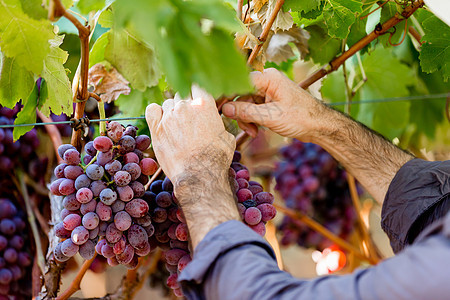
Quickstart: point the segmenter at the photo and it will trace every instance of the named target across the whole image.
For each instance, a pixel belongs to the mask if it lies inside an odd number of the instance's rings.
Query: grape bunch
[[[0,128],[0,177],[4,177],[10,180],[10,177],[8,173],[16,167],[20,166],[34,178],[39,178],[43,169],[45,169],[47,164],[47,160],[38,158],[35,152],[39,145],[39,141],[36,129],[32,129],[15,142],[13,140],[13,127],[9,128]],[[15,117],[16,117],[22,106],[18,104],[12,109],[0,106],[0,125],[13,125]],[[2,185],[3,188],[8,186]]]
[[[24,287],[28,285],[29,280],[26,275],[31,273],[29,267],[31,266],[32,260],[28,247],[26,245],[26,239],[23,233],[26,229],[25,217],[22,211],[8,198],[0,198],[0,299],[7,299],[13,295],[17,296],[25,292]]]
[[[150,205],[150,210],[155,230],[153,237],[151,237],[152,243],[158,246],[164,250],[163,254],[167,270],[171,273],[167,280],[167,284],[173,291],[176,296],[180,297],[184,296],[177,281],[179,273],[188,265],[191,260],[191,254],[188,243],[189,236],[186,222],[182,212],[178,206],[176,198],[173,193],[173,186],[169,178],[162,180],[158,180],[153,182],[150,187],[150,191],[145,192],[144,198]],[[276,211],[272,204],[274,199],[273,195],[267,192],[264,192],[262,186],[257,182],[253,181],[249,181],[250,177],[248,169],[239,162],[241,158],[241,154],[236,151],[234,155],[232,164],[229,173],[236,193],[238,210],[244,223],[263,237],[265,233],[265,223],[275,217]]]
[[[291,144],[281,149],[282,161],[276,164],[274,173],[276,180],[276,185],[275,189],[279,191],[286,204],[289,208],[303,212],[318,221],[335,234],[343,238],[348,238],[353,229],[356,218],[349,191],[346,173],[326,151],[317,145],[294,140]],[[279,228],[283,235],[281,242],[284,246],[295,243],[303,247],[314,248],[321,250],[333,244],[317,232],[310,229],[305,225],[285,216]]]
[[[91,259],[94,255],[95,251],[106,258],[109,265],[114,266],[120,264],[132,269],[137,266],[139,256],[145,256],[151,251],[149,237],[153,235],[154,230],[149,212],[149,204],[142,198],[145,193],[145,185],[149,180],[148,176],[154,174],[158,166],[152,158],[145,158],[143,153],[149,146],[151,142],[149,137],[145,135],[136,136],[137,128],[133,126],[124,127],[117,122],[109,122],[107,129],[107,136],[100,136],[85,145],[84,149],[86,153],[83,158],[77,150],[71,144],[59,146],[58,153],[64,162],[55,168],[54,173],[57,178],[50,186],[51,192],[57,196],[63,196],[61,216],[62,221],[54,226],[55,235],[61,239],[54,251],[54,257],[61,262],[66,261],[78,252],[85,259]]]

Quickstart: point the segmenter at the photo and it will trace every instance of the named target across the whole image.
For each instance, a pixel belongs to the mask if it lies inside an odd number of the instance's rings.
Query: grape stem
[[[36,222],[33,212],[31,202],[29,197],[22,170],[18,169],[16,171],[16,176],[12,177],[15,182],[18,186],[20,190],[25,203],[28,220],[31,228],[35,243],[36,248],[37,262],[42,275],[44,273],[45,259],[43,254],[39,231]]]
[[[64,300],[69,299],[69,297],[79,290],[80,290],[80,284],[86,272],[89,268],[94,260],[97,254],[96,251],[93,256],[90,260],[86,260],[83,264],[76,276],[74,280],[72,281],[70,285],[61,295],[56,298],[56,300]]]
[[[100,119],[106,119],[105,109],[104,106],[104,102],[100,100],[100,101],[96,102],[98,103],[98,107]],[[106,121],[101,121],[99,126],[100,131],[100,135],[106,136],[106,131],[107,133],[106,126]]]
[[[93,164],[97,159],[97,157],[99,152],[96,153],[96,154],[91,160],[85,167],[81,166],[85,169],[84,170],[89,166]]]
[[[348,242],[337,236],[317,222],[311,218],[304,214],[283,206],[274,203],[273,206],[279,211],[283,213],[290,218],[295,221],[302,222],[313,230],[316,231],[331,241],[336,244],[342,249],[350,253],[352,253],[357,257],[363,260],[368,262],[373,265],[377,264],[378,262],[377,260],[367,256]]]
[[[153,175],[150,179],[148,183],[145,186],[145,190],[149,190],[148,189],[150,186],[156,179],[160,174],[162,172],[162,168],[160,166],[158,169]]]

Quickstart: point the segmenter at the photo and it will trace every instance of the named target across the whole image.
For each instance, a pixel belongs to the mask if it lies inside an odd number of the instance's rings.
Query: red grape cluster
[[[8,173],[16,167],[20,166],[34,178],[42,177],[42,169],[46,169],[47,159],[40,160],[37,156],[35,152],[40,143],[38,138],[36,129],[32,129],[15,142],[13,140],[13,127],[9,128],[0,128],[0,177],[6,177],[10,179]],[[16,117],[22,106],[18,104],[12,109],[0,106],[0,125],[13,125]]]
[[[82,159],[80,154],[71,144],[59,146],[58,153],[65,161],[54,169],[54,173],[57,178],[50,186],[51,191],[54,195],[63,196],[61,216],[62,221],[54,226],[56,236],[62,239],[53,252],[55,257],[58,261],[66,261],[78,252],[85,260],[93,257],[95,251],[107,258],[108,264],[112,266],[122,264],[129,268],[136,268],[138,261],[138,257],[147,255],[150,251],[149,236],[153,235],[154,230],[149,212],[149,205],[143,198],[145,191],[144,185],[149,181],[148,176],[154,174],[157,169],[157,164],[152,158],[144,158],[143,152],[147,149],[151,142],[149,137],[145,135],[136,136],[137,128],[133,126],[124,127],[117,122],[110,122],[107,129],[107,136],[100,136],[85,145],[84,149],[86,153]]]
[[[277,183],[275,189],[279,191],[287,207],[303,212],[318,221],[335,234],[343,238],[347,238],[353,230],[355,219],[355,214],[348,186],[346,173],[326,151],[317,145],[294,140],[290,145],[281,149],[282,161],[276,164],[275,175]],[[310,247],[322,250],[331,245],[331,242],[315,231],[286,216],[279,228],[283,233],[282,244],[287,245],[294,243],[304,247]]]
[[[173,186],[169,179],[165,178],[164,180],[158,180],[152,183],[149,191],[145,193],[144,197],[150,205],[150,209],[155,230],[155,234],[152,238],[154,243],[164,250],[163,256],[166,263],[166,267],[170,274],[167,280],[167,285],[173,289],[175,295],[179,297],[184,296],[177,281],[179,273],[188,265],[191,260],[191,255],[188,244],[189,235],[187,226],[181,209],[178,207],[176,199],[173,194]],[[253,181],[249,181],[250,176],[247,168],[239,162],[241,157],[240,152],[235,152],[232,164],[230,170],[230,177],[232,177],[237,199],[237,205],[243,221],[256,232],[262,236],[265,234],[265,223],[275,217],[276,211],[272,204],[274,199],[273,195],[267,192],[264,192],[262,186],[257,182]]]
[[[8,295],[17,295],[23,293],[27,284],[24,277],[30,273],[28,269],[32,262],[32,258],[26,246],[26,241],[23,233],[26,229],[25,219],[23,214],[14,204],[10,199],[4,198],[0,198],[0,300],[9,299]]]

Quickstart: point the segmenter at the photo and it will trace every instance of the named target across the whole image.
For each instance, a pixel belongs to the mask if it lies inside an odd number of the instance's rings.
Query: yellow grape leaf
[[[291,30],[279,32],[272,36],[265,51],[266,57],[268,61],[274,62],[278,64],[282,62],[287,60],[295,55],[291,46],[290,43],[293,43],[297,48],[300,53],[302,59],[309,53],[308,46],[308,40],[310,36],[307,31],[296,26],[295,26],[290,29]]]
[[[281,8],[271,28],[275,33],[281,30],[289,30],[294,24],[292,15],[288,12],[284,12]],[[264,27],[270,18],[271,15],[275,8],[277,0],[269,0],[261,9],[257,14],[258,17],[261,22],[262,26]]]

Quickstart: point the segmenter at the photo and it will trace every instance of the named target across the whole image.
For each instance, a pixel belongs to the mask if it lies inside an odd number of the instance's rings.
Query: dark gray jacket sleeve
[[[395,254],[413,242],[423,229],[438,219],[442,218],[448,211],[450,204],[449,198],[450,190],[450,161],[436,161],[432,162],[419,159],[413,159],[400,168],[390,185],[383,204],[381,226],[388,236]]]
[[[178,276],[187,299],[244,300],[256,299],[260,300],[277,299],[333,299],[338,300],[367,299],[409,299],[449,299],[450,289],[448,282],[450,271],[446,263],[450,260],[450,213],[447,217],[448,228],[435,230],[396,256],[383,262],[372,268],[356,271],[350,275],[340,276],[328,276],[310,280],[297,279],[277,267],[273,252],[267,242],[242,223],[237,221],[230,221],[222,224],[213,229],[196,248],[193,261]],[[292,268],[302,266],[288,266]]]

